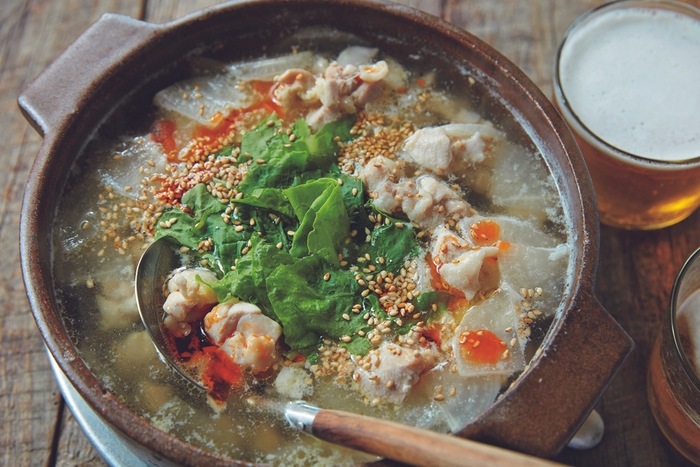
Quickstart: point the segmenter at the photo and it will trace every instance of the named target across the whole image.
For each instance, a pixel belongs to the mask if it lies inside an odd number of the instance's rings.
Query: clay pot
[[[598,250],[599,227],[591,181],[570,131],[548,100],[520,69],[479,39],[432,16],[401,5],[350,0],[327,2],[319,0],[267,0],[225,3],[161,26],[108,13],[89,28],[19,96],[19,104],[29,122],[45,137],[26,187],[21,222],[21,253],[24,278],[36,322],[52,356],[80,395],[131,447],[146,458],[164,465],[229,465],[237,462],[208,454],[149,425],[110,393],[81,360],[61,321],[54,292],[51,244],[53,217],[70,169],[92,135],[108,115],[131,112],[158,90],[186,76],[185,57],[200,54],[235,60],[262,55],[264,46],[279,43],[303,27],[320,26],[354,34],[397,58],[418,57],[422,66],[439,70],[440,77],[456,88],[469,86],[468,75],[477,81],[471,84],[477,110],[489,118],[504,116],[508,132],[541,151],[560,189],[573,240],[573,283],[562,313],[555,319],[542,344],[542,352],[536,355],[527,369],[494,405],[457,434],[545,458],[556,455],[581,425],[634,347],[632,341],[593,296]],[[343,35],[335,33],[326,40],[343,42]]]

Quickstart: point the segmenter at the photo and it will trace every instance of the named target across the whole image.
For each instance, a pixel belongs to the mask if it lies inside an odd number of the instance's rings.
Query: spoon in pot
[[[542,467],[563,465],[554,462],[461,438],[384,420],[342,411],[314,407],[301,401],[285,403],[265,400],[261,398],[250,398],[251,403],[266,409],[281,412],[291,426],[329,442],[416,466],[427,467],[443,466],[448,467],[480,467],[486,465],[494,467]],[[165,237],[152,243],[144,252],[137,267],[135,284],[137,303],[141,319],[157,350],[164,360],[188,380],[203,390],[208,391],[197,375],[183,367],[174,355],[163,333],[163,322],[164,284],[169,274],[181,265],[181,255],[177,246]]]

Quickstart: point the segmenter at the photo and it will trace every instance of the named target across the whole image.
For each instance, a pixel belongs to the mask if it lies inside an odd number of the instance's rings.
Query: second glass
[[[652,412],[661,430],[669,440],[683,455],[700,466],[700,379],[698,375],[700,371],[700,249],[698,249],[683,266],[673,287],[669,311],[651,355],[648,376],[648,396]]]

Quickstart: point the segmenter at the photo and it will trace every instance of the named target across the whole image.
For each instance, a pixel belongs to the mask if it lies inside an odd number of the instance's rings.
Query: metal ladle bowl
[[[135,294],[140,317],[158,353],[167,363],[189,381],[203,389],[206,390],[198,375],[184,367],[172,352],[163,332],[163,305],[165,301],[165,285],[168,278],[174,271],[182,266],[182,256],[179,251],[179,246],[167,237],[162,237],[149,245],[142,255],[136,268],[135,285]]]

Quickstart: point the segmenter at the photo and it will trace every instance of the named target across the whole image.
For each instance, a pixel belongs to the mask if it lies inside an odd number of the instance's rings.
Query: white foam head
[[[605,142],[625,152],[651,159],[667,161],[681,161],[700,157],[700,13],[694,17],[668,10],[636,7],[625,7],[594,14],[571,31],[561,50],[559,69],[560,84],[569,106],[585,126]]]

